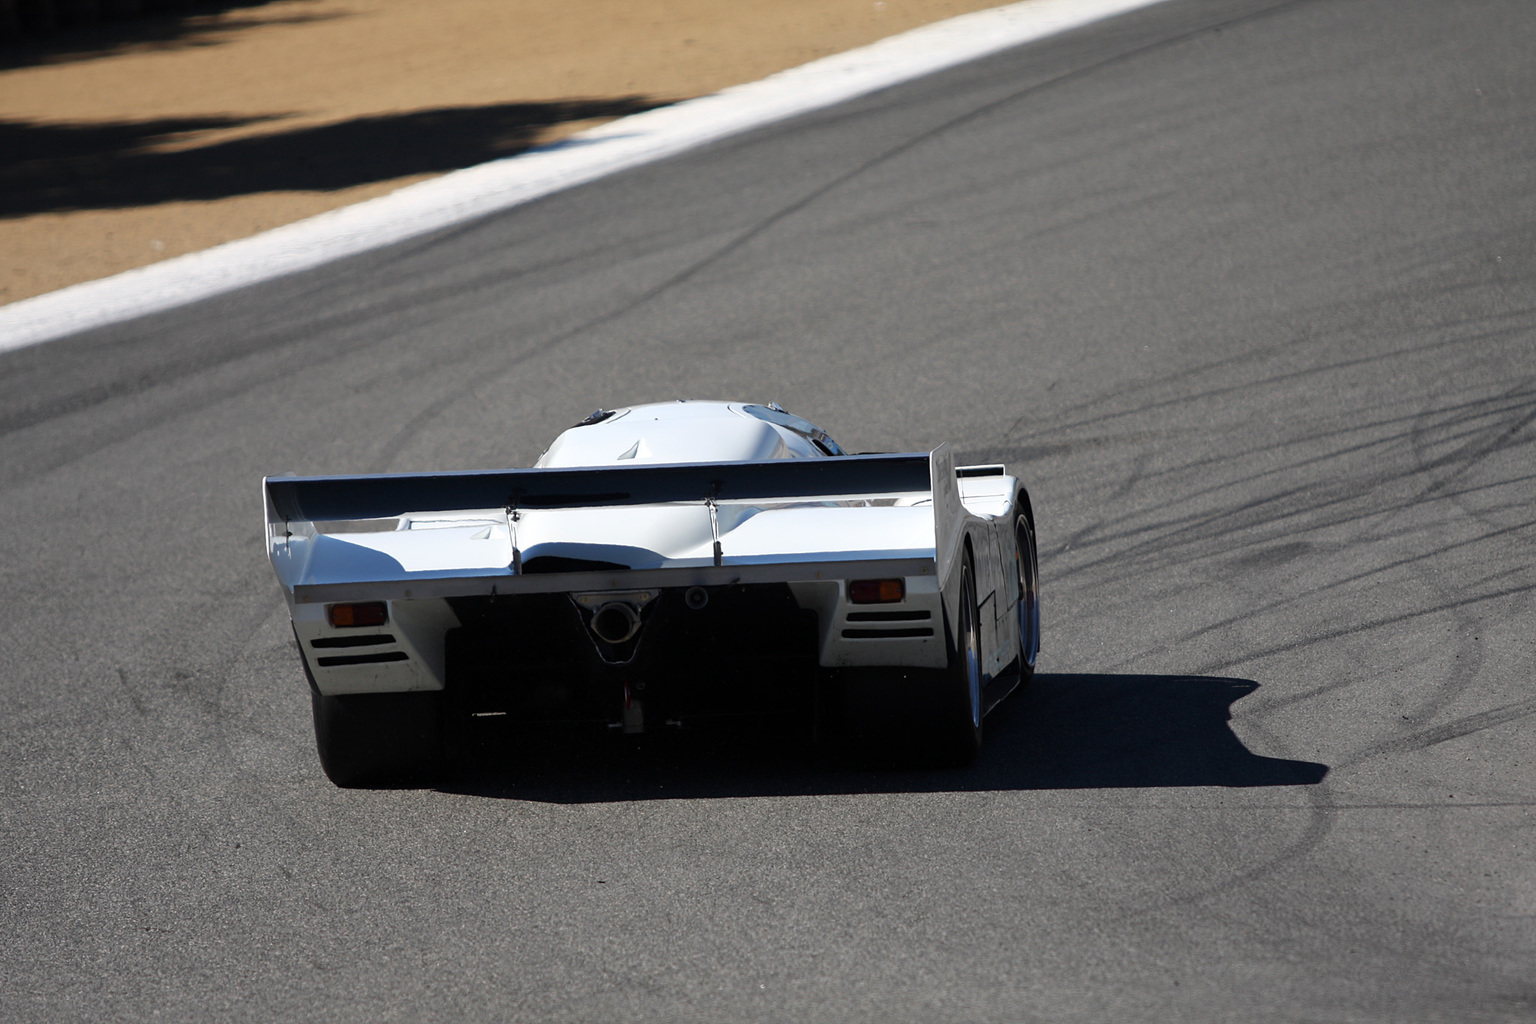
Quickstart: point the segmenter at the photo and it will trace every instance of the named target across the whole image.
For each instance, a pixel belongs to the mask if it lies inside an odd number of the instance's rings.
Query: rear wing
[[[518,592],[839,578],[843,573],[946,576],[960,544],[963,520],[952,450],[946,444],[931,452],[743,462],[320,477],[270,476],[263,481],[268,551],[280,581],[292,602],[509,594]],[[706,511],[714,532],[713,559],[691,564],[535,574],[522,572],[517,523],[524,514],[631,507],[691,507]],[[805,537],[805,557],[795,552],[752,559],[733,559],[715,510],[727,506],[782,507],[805,503],[872,510],[898,502],[931,509],[932,522],[919,542],[894,550],[817,551],[816,537]],[[507,557],[495,563],[411,566],[378,557],[350,557],[341,545],[324,545],[331,525],[439,513],[478,513],[506,518]]]

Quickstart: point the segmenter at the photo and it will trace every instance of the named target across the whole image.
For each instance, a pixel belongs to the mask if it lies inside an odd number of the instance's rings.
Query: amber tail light
[[[383,625],[388,619],[387,603],[380,601],[373,602],[349,603],[334,604],[327,606],[327,617],[331,626],[335,628],[365,627]]]
[[[852,603],[890,603],[902,601],[905,595],[904,579],[899,578],[894,579],[856,580],[849,583],[849,598]]]

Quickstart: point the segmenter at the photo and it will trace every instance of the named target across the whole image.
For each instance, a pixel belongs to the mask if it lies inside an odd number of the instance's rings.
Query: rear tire
[[[833,704],[841,710],[841,735],[858,760],[868,766],[901,768],[964,767],[973,761],[982,741],[982,696],[977,604],[973,562],[968,550],[961,565],[960,597],[954,643],[947,668],[848,668],[831,671],[824,677],[830,692],[836,695]]]
[[[361,694],[330,696],[319,693],[306,660],[305,668],[310,684],[317,751],[325,773],[335,785],[343,788],[396,786],[435,781],[444,773],[443,715],[443,691]]]
[[[1019,600],[1017,608],[1019,633],[1018,678],[1020,687],[1027,685],[1032,679],[1040,646],[1040,632],[1038,558],[1034,527],[1030,513],[1020,510],[1016,522],[1016,570],[1019,575]]]
[[[935,759],[946,766],[964,767],[973,761],[982,744],[984,716],[978,607],[972,555],[967,550],[961,569],[961,589],[955,636],[955,646],[950,656],[950,666],[944,671],[938,690],[939,705],[935,713],[934,749]]]

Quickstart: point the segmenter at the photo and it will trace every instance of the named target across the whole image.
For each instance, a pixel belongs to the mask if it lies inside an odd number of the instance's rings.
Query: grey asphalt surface
[[[1525,0],[1174,1],[397,248],[176,312],[0,357],[0,636],[0,1020],[1223,1020],[1536,1020],[1536,516],[1536,7]],[[314,754],[306,691],[260,534],[260,475],[526,466],[556,432],[594,408],[682,396],[778,399],[854,449],[925,449],[942,441],[1019,469],[1038,508],[1046,630],[1040,677],[990,718],[984,755],[966,771],[865,771],[756,734],[548,750],[442,790],[340,791],[325,781]]]

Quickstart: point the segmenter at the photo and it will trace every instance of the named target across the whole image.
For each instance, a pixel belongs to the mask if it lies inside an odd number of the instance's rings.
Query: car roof
[[[542,468],[593,466],[614,464],[754,461],[783,458],[823,457],[828,452],[816,444],[816,435],[824,436],[815,426],[776,407],[723,401],[683,400],[599,411],[559,435],[535,465]]]

